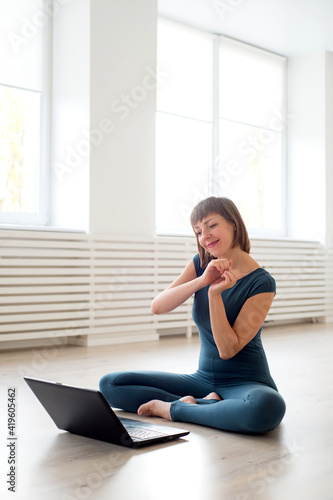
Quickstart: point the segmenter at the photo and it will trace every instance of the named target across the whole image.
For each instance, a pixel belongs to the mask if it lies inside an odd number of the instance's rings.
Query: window
[[[47,194],[46,155],[49,133],[47,106],[48,101],[47,82],[47,68],[48,26],[50,22],[50,4],[34,0],[7,0],[0,17],[0,58],[1,62],[0,69],[0,223],[17,224],[43,224],[47,223],[46,204]]]
[[[157,108],[156,206],[157,233],[162,234],[187,234],[192,233],[189,223],[189,213],[197,202],[209,195],[226,196],[232,199],[239,208],[252,235],[285,235],[285,179],[284,164],[285,84],[285,58],[224,37],[213,36],[160,18],[158,36],[158,65],[169,75],[158,89]]]
[[[250,233],[258,235],[282,235],[285,229],[284,218],[284,160],[283,156],[284,146],[283,124],[285,112],[284,105],[285,59],[281,57],[246,45],[238,42],[222,38],[219,43],[219,172],[230,173],[221,191],[235,202],[244,218]]]
[[[162,71],[166,75],[157,92],[156,191],[156,215],[158,232],[166,234],[185,234],[191,230],[189,223],[189,209],[201,190],[208,185],[212,158],[213,120],[213,98],[214,38],[190,29],[162,19],[159,24],[158,39],[158,61]]]

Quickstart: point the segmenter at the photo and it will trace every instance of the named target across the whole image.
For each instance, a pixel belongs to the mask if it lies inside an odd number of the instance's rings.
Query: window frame
[[[171,19],[165,16],[158,16],[158,20],[171,25],[179,26],[185,31],[194,33],[198,33],[211,40],[213,45],[213,51],[212,58],[213,62],[212,95],[212,119],[207,121],[196,117],[184,115],[183,113],[176,113],[160,109],[156,105],[156,117],[160,114],[170,115],[177,117],[181,117],[189,120],[206,122],[212,124],[212,140],[210,145],[209,166],[207,174],[207,181],[202,188],[202,198],[206,195],[208,191],[212,191],[212,185],[215,183],[212,175],[213,164],[216,159],[215,145],[218,149],[218,143],[215,139],[214,134],[218,133],[218,127],[215,126],[218,124],[218,109],[215,104],[218,94],[218,90],[214,77],[216,73],[216,58],[218,58],[218,52],[216,48],[219,40],[219,35],[203,30],[173,19]],[[187,237],[193,234],[191,228],[181,230],[173,229],[159,229],[157,226],[157,204],[155,201],[155,232],[157,236],[166,236]],[[201,193],[196,188],[193,194],[193,199],[199,201],[197,198]],[[182,209],[187,212],[193,208],[184,203]],[[155,199],[157,199],[156,193],[157,187],[156,177],[155,179]],[[155,164],[155,173],[157,168]]]
[[[51,148],[51,101],[52,79],[52,31],[53,19],[51,15],[45,24],[40,28],[42,35],[42,58],[43,72],[42,90],[40,93],[40,126],[39,137],[40,145],[39,150],[38,183],[38,213],[16,212],[0,212],[0,228],[12,227],[18,230],[22,225],[22,228],[33,227],[48,226],[50,219],[50,160],[51,156],[50,152]],[[16,89],[39,93],[38,91],[32,89],[11,85],[3,85]]]
[[[282,90],[282,102],[281,117],[283,125],[281,131],[281,141],[282,145],[281,150],[281,224],[281,230],[265,228],[252,227],[247,225],[248,232],[251,237],[258,238],[267,237],[265,238],[288,237],[287,210],[287,189],[288,191],[287,181],[287,117],[287,57],[257,46],[223,35],[219,35],[217,42],[218,45],[225,40],[227,43],[231,43],[236,46],[243,47],[259,54],[263,54],[276,59],[284,61],[284,72],[283,76],[284,84]],[[271,127],[260,127],[257,125],[235,120],[235,123],[242,125],[248,125],[261,130],[272,131]],[[219,82],[219,58],[217,54],[215,79]],[[217,107],[217,118],[219,121],[219,107]],[[220,123],[214,125],[218,128]],[[218,106],[219,102],[215,104]]]
[[[178,25],[186,29],[190,29],[209,36],[213,39],[214,47],[213,86],[213,128],[212,145],[211,149],[212,153],[210,168],[208,174],[209,181],[208,183],[209,195],[218,196],[219,192],[218,180],[220,173],[219,159],[220,155],[219,126],[219,47],[223,40],[231,41],[236,44],[249,48],[259,53],[263,53],[270,56],[285,60],[285,68],[283,78],[284,82],[282,92],[283,109],[281,110],[282,116],[282,123],[281,138],[282,142],[281,159],[281,230],[274,230],[267,228],[253,228],[248,226],[249,235],[254,238],[267,237],[288,237],[287,210],[287,203],[288,199],[287,192],[287,123],[286,119],[287,115],[287,58],[281,55],[265,49],[222,35],[211,33],[201,29],[195,28],[179,21],[172,20],[163,16],[157,18]],[[187,236],[190,234],[185,230],[179,235],[179,231],[165,230],[161,230],[156,225],[156,234],[159,236]],[[156,113],[161,112],[157,108]]]

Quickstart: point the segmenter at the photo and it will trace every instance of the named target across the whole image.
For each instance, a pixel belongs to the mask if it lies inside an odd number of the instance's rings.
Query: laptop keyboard
[[[162,433],[154,430],[144,428],[133,426],[126,426],[126,429],[128,433],[133,440],[134,441],[138,441],[165,436],[166,435]]]

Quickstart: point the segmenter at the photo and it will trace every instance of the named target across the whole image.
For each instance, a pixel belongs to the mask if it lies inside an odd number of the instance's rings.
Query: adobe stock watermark
[[[110,109],[112,118],[108,117],[103,118],[99,123],[97,127],[90,130],[84,129],[81,132],[81,137],[75,146],[67,145],[65,151],[65,158],[63,162],[54,161],[52,167],[59,181],[62,182],[65,175],[71,173],[78,167],[79,167],[84,159],[89,156],[93,148],[99,147],[103,142],[106,136],[110,136],[117,128],[117,123],[124,121],[137,109],[142,102],[146,100],[150,92],[156,89],[159,84],[163,82],[164,78],[169,74],[161,71],[158,67],[156,71],[149,66],[146,66],[144,75],[140,83],[132,88],[129,92],[123,93],[112,101],[110,105]]]
[[[213,7],[221,21],[224,21],[226,15],[231,13],[235,11],[240,5],[244,3],[244,0],[213,0],[212,3]]]
[[[74,319],[68,321],[60,337],[56,337],[50,334],[44,336],[49,340],[50,344],[46,346],[33,349],[30,351],[31,357],[29,364],[24,364],[18,365],[17,370],[18,374],[23,377],[27,375],[37,377],[47,369],[50,363],[56,359],[64,348],[68,346],[68,337],[77,336],[81,334],[78,322],[80,318]],[[77,308],[77,311],[82,308],[87,306],[83,306]]]
[[[255,135],[249,135],[246,140],[242,141],[239,145],[238,152],[242,155],[247,156],[246,160],[250,161],[254,160],[260,152],[264,150],[267,146],[273,142],[276,133],[282,132],[285,128],[296,116],[289,114],[285,116],[280,110],[273,108],[272,115],[267,128],[258,128]]]
[[[188,222],[192,209],[198,202],[207,197],[213,195],[219,195],[226,190],[230,183],[244,172],[243,160],[239,161],[239,157],[243,157],[246,163],[253,161],[274,141],[276,132],[281,133],[295,116],[290,114],[285,116],[279,109],[273,108],[271,117],[266,128],[257,128],[254,134],[250,134],[237,145],[234,155],[234,159],[230,160],[224,165],[220,165],[220,157],[215,158],[212,170],[215,175],[212,181],[199,188],[195,187],[193,190],[193,197],[191,206],[185,203],[179,204],[179,210],[184,221]]]
[[[22,23],[21,28],[18,33],[13,32],[9,32],[7,36],[10,43],[15,53],[18,53],[20,48],[24,46],[32,39],[37,36],[41,29],[43,29],[60,11],[62,6],[66,5],[72,0],[41,0],[39,9],[35,11],[31,18],[25,17],[22,18]]]
[[[241,493],[236,496],[235,500],[251,500],[259,495],[262,499],[262,494],[267,493],[267,489],[271,484],[275,482],[277,478],[287,471],[289,466],[293,464],[297,459],[306,450],[305,446],[300,446],[295,440],[293,443],[286,443],[282,456],[265,464],[258,464],[253,473],[248,476],[248,487],[252,489],[250,491],[247,487],[247,491]]]
[[[241,174],[243,170],[239,162],[235,160],[228,161],[226,165],[219,169],[220,158],[218,156],[214,162],[213,172],[218,172],[214,179],[198,189],[196,186],[193,190],[193,196],[191,205],[184,203],[179,204],[179,210],[184,221],[187,223],[193,208],[196,204],[214,193],[219,193],[228,186],[232,179]]]
[[[303,256],[303,260],[299,257],[295,262],[295,266],[291,268],[289,272],[279,276],[277,282],[278,291],[277,296],[280,300],[290,300],[290,294],[298,294],[302,295],[306,289],[307,281],[311,278],[312,285],[316,287],[316,293],[325,295],[325,310],[320,312],[313,311],[313,320],[324,315],[331,314],[332,309],[333,297],[329,291],[333,275],[333,248],[332,244],[326,244],[319,243],[317,247],[313,249]],[[279,291],[279,285],[286,281],[291,281],[289,288],[281,287],[281,291]],[[318,308],[320,311],[320,303]]]
[[[100,290],[94,293],[92,304],[93,314],[94,318],[97,311],[107,310],[110,306],[110,303],[115,297],[117,293],[125,291],[127,286],[129,283],[129,278],[124,267],[116,271],[114,270],[110,271],[113,275],[108,284],[103,286]]]
[[[117,455],[113,453],[101,460],[94,460],[91,465],[91,471],[86,475],[77,477],[73,489],[72,493],[63,493],[60,498],[60,500],[87,500],[92,497],[95,497],[96,491],[103,486],[104,482],[110,479],[119,467],[123,466],[127,459],[124,453]]]
[[[57,338],[52,334],[46,334],[45,337],[49,343],[45,346],[30,350],[31,356],[29,364],[21,365],[17,366],[17,371],[20,376],[28,375],[37,377],[46,370],[51,362],[55,360],[68,345],[68,339],[91,334],[90,328],[93,328],[95,324],[96,313],[105,310],[107,311],[115,294],[125,290],[129,282],[125,268],[120,268],[118,272],[112,271],[112,277],[109,278],[109,283],[104,285],[101,290],[95,292],[91,300],[89,298],[77,304],[71,319],[67,321],[65,327]]]

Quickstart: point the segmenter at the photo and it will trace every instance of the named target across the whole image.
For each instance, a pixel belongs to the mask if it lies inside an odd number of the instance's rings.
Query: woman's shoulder
[[[254,295],[258,293],[272,292],[276,294],[276,283],[274,278],[264,267],[259,267],[244,277],[244,280],[246,277],[247,284],[250,290],[250,295]]]
[[[193,261],[195,268],[196,273],[198,277],[202,275],[204,271],[204,269],[202,269],[201,265],[200,256],[198,252],[193,258]]]

